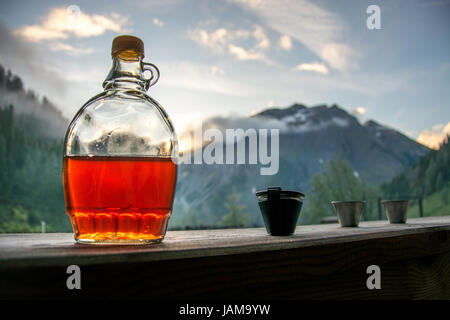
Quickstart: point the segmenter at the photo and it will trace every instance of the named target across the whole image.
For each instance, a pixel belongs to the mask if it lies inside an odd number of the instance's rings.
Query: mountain
[[[280,140],[283,150],[280,154],[296,161],[301,160],[306,166],[314,171],[319,171],[322,163],[338,155],[348,160],[352,163],[355,170],[366,174],[369,181],[375,184],[383,182],[397,174],[404,168],[410,166],[429,151],[426,147],[409,138],[395,130],[377,123],[371,120],[362,124],[352,115],[335,105],[330,106],[322,105],[310,108],[295,103],[291,107],[284,109],[272,109],[266,110],[254,116],[262,121],[266,121],[274,118],[285,124],[286,128],[283,132],[285,138]],[[298,156],[295,152],[298,148],[302,149],[303,154]]]
[[[215,128],[220,130],[241,128],[245,130],[249,129],[274,128],[279,129],[279,172],[272,176],[261,176],[259,165],[230,165],[184,164],[180,165],[174,213],[175,227],[187,210],[196,211],[205,225],[215,224],[218,218],[226,212],[224,200],[230,194],[233,187],[242,195],[242,202],[253,217],[252,223],[256,225],[262,224],[257,205],[255,191],[267,188],[268,185],[278,185],[285,189],[292,189],[308,193],[309,181],[314,173],[321,172],[325,163],[337,156],[348,160],[357,174],[373,184],[378,185],[389,180],[417,162],[419,158],[428,153],[429,149],[393,129],[372,121],[361,124],[355,117],[336,105],[329,106],[325,105],[309,107],[299,104],[294,104],[287,108],[273,108],[265,110],[249,118],[231,118],[215,117],[203,124],[203,128]],[[180,218],[175,217],[180,213]]]
[[[41,220],[47,224],[47,231],[70,231],[71,229],[65,210],[64,197],[62,185],[62,149],[64,133],[68,122],[57,108],[46,98],[41,99],[31,90],[25,90],[22,80],[17,76],[6,70],[0,64],[0,232],[41,232]]]
[[[407,217],[419,217],[419,211],[418,198],[422,198],[423,202],[422,204],[424,216],[440,216],[450,214],[450,202],[449,198],[450,190],[450,151],[449,136],[442,143],[438,151],[432,150],[423,157],[413,166],[408,168],[403,172],[395,177],[391,180],[383,184],[381,188],[384,192],[384,198],[396,198],[411,199],[411,207]]]
[[[170,228],[202,225],[215,226],[228,211],[226,206],[230,193],[245,206],[244,210],[252,216],[251,224],[263,226],[254,191],[264,189],[271,185],[278,185],[286,189],[294,189],[306,193],[306,204],[312,175],[323,170],[324,165],[333,158],[340,157],[348,160],[358,176],[363,177],[375,185],[388,181],[416,163],[419,158],[429,153],[428,149],[393,129],[372,121],[361,124],[355,117],[336,105],[324,105],[309,107],[296,103],[288,108],[270,108],[250,117],[215,117],[203,122],[203,129],[213,128],[222,133],[227,129],[255,130],[258,134],[264,129],[279,129],[279,169],[276,175],[261,175],[261,166],[257,164],[179,164],[178,182]],[[40,99],[32,90],[25,90],[21,79],[0,66],[0,168],[0,219],[0,230],[33,230],[39,227],[41,220],[45,220],[49,229],[55,231],[70,231],[70,226],[65,211],[61,180],[61,158],[62,140],[68,121],[47,98]],[[226,147],[217,141],[210,143],[206,141],[200,145],[203,151],[216,144],[224,148],[224,158],[226,158]],[[250,150],[248,144],[244,147],[248,155]],[[256,155],[262,150],[257,148]],[[268,148],[273,147],[270,141]]]
[[[36,93],[31,90],[26,90],[20,77],[7,70],[0,64],[0,109],[13,104],[17,120],[21,127],[25,128],[29,133],[45,138],[54,138],[63,139],[69,120],[64,117],[59,109],[50,101],[44,96],[41,100]]]
[[[408,168],[401,173],[382,185],[386,197],[395,197],[399,198],[411,196],[416,197],[424,197],[433,195],[435,193],[439,193],[446,188],[450,188],[450,151],[449,136],[442,143],[438,151],[432,150],[423,157],[413,166]]]

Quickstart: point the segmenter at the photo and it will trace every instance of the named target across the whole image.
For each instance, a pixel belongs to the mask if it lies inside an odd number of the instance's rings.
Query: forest
[[[47,232],[71,232],[71,227],[65,211],[64,197],[62,185],[62,139],[43,138],[26,129],[31,116],[15,113],[13,105],[0,108],[0,232],[41,232],[41,221],[45,221]],[[311,189],[307,194],[310,200],[307,206],[302,210],[303,223],[319,223],[322,218],[332,214],[329,201],[335,198],[344,199],[365,199],[366,203],[365,220],[377,220],[377,199],[382,198],[396,199],[424,197],[424,215],[447,215],[450,211],[449,199],[450,157],[450,146],[447,139],[438,151],[431,151],[415,165],[390,181],[379,186],[374,186],[368,183],[361,177],[356,177],[348,162],[342,159],[331,160],[326,166],[324,171],[315,175],[311,180]],[[233,189],[224,204],[229,212],[214,227],[237,227],[248,226],[248,211],[239,201],[240,197]],[[196,212],[185,212],[174,215],[172,227],[178,229],[182,228],[209,227],[201,225],[201,219]],[[418,216],[417,205],[413,200],[411,210],[412,216]]]
[[[0,110],[0,232],[32,232],[41,231],[41,221],[45,221],[48,232],[55,231],[70,231],[71,227],[65,213],[64,196],[62,186],[62,140],[39,138],[27,130],[25,124],[30,120],[27,115],[17,115],[14,111],[14,107],[10,105]]]
[[[36,94],[30,90],[26,91],[20,78],[11,74],[0,65],[0,95],[15,93],[22,97],[16,103],[27,103],[36,109],[24,113],[24,106],[9,104],[0,105],[0,233],[15,232],[41,232],[44,222],[46,232],[71,232],[71,226],[65,210],[64,195],[62,183],[63,128],[67,125],[59,110],[45,98],[39,100]],[[377,205],[380,199],[411,199],[410,217],[417,217],[419,213],[416,199],[423,198],[424,215],[448,215],[450,211],[449,199],[450,183],[450,147],[447,137],[438,151],[431,150],[415,164],[390,181],[377,186],[368,183],[363,174],[357,175],[349,162],[344,159],[336,158],[326,163],[323,171],[316,174],[311,178],[307,192],[307,200],[301,214],[300,224],[320,223],[323,217],[334,215],[329,201],[336,199],[346,200],[366,200],[366,207],[362,219],[369,220],[378,219],[379,209]],[[251,214],[246,206],[241,203],[241,195],[236,192],[236,188],[232,188],[221,203],[226,210],[226,214],[219,218],[214,226],[203,224],[201,215],[193,209],[182,212],[174,212],[169,229],[225,227],[251,227]],[[38,117],[39,113],[45,113],[45,119]]]
[[[346,160],[337,158],[328,163],[324,171],[313,176],[311,180],[310,201],[305,214],[307,223],[319,223],[321,218],[330,213],[330,201],[335,199],[352,200],[366,200],[363,220],[377,220],[379,213],[378,203],[382,199],[396,200],[403,199],[412,201],[409,217],[419,217],[418,201],[422,198],[423,216],[437,216],[450,214],[449,194],[450,190],[450,146],[447,137],[438,151],[431,150],[428,154],[421,158],[417,163],[389,181],[378,186],[372,185],[362,177],[354,175],[354,170]],[[381,218],[385,218],[384,213]]]

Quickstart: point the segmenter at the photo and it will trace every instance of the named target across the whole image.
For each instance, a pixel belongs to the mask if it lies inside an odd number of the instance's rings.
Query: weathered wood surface
[[[299,226],[292,237],[274,237],[267,235],[264,228],[184,231],[169,231],[163,243],[157,245],[139,246],[84,245],[75,244],[71,234],[12,234],[0,235],[0,298],[135,298],[216,299],[229,298],[262,299],[273,298],[277,299],[370,298],[390,299],[394,298],[411,299],[450,298],[450,217],[409,219],[405,225],[391,225],[386,221],[362,222],[360,228],[341,228],[335,224],[308,226]],[[80,265],[82,272],[82,290],[68,290],[66,286],[66,267],[72,264]],[[366,269],[371,263],[381,267],[382,290],[368,290],[366,286]]]

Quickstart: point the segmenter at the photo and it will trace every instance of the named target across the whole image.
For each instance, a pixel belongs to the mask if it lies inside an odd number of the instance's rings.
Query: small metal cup
[[[285,236],[293,234],[296,228],[298,218],[303,204],[304,194],[296,191],[283,190],[279,187],[268,187],[267,191],[258,191],[256,194],[261,212],[267,232],[271,235],[276,236]]]
[[[341,227],[357,227],[359,224],[365,202],[363,201],[331,201],[331,202],[336,213]]]
[[[409,200],[383,200],[382,203],[384,207],[385,212],[388,219],[391,224],[406,223],[408,210],[409,210],[410,202]]]

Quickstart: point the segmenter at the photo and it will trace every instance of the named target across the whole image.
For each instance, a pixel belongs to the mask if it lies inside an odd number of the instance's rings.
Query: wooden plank
[[[323,225],[301,226],[297,227],[295,234],[287,237],[274,237],[267,234],[264,228],[175,231],[167,232],[166,238],[161,244],[151,245],[84,245],[75,243],[72,234],[51,233],[45,234],[0,234],[0,268],[24,266],[64,265],[75,261],[79,263],[88,264],[150,261],[224,255],[275,250],[282,250],[314,246],[330,243],[342,243],[387,237],[434,232],[442,230],[450,230],[450,216],[415,219],[410,219],[407,224],[392,225],[385,221],[362,222],[359,228],[341,228],[337,225]]]
[[[239,299],[320,299],[329,298],[352,299],[417,299],[450,298],[450,217],[411,219],[407,225],[390,225],[386,221],[362,223],[360,228],[340,228],[335,225],[299,226],[294,236],[286,237],[272,237],[267,235],[264,229],[236,229],[168,232],[166,240],[161,245],[145,246],[103,246],[75,245],[69,234],[0,235],[0,298],[102,298]],[[66,267],[70,264],[78,264],[82,270],[82,290],[68,290],[66,286]],[[382,290],[368,290],[366,286],[366,268],[373,263],[380,266],[382,274]]]

